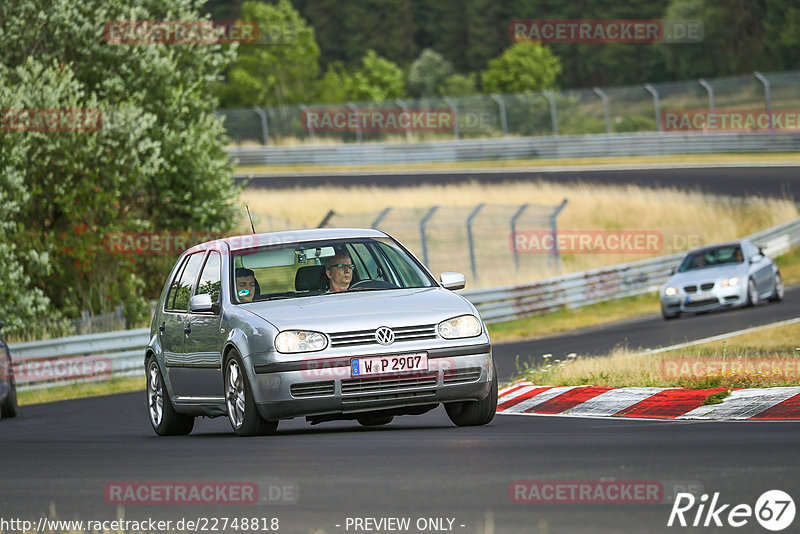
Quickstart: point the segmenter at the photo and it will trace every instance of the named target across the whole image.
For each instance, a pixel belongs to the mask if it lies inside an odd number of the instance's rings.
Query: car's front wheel
[[[155,432],[160,436],[175,435],[187,435],[192,431],[194,423],[194,417],[177,413],[168,395],[161,371],[154,356],[148,358],[147,369],[147,399],[150,422]]]
[[[5,418],[11,418],[16,417],[18,413],[18,409],[16,389],[15,381],[13,376],[10,376],[9,381],[9,390],[7,396],[1,405],[0,403],[0,417]]]
[[[780,273],[776,273],[775,276],[773,293],[769,300],[775,302],[783,300],[785,291],[784,287]]]
[[[749,278],[748,282],[747,297],[747,301],[746,306],[749,307],[756,306],[759,300],[759,296],[754,280]]]
[[[476,426],[488,424],[493,419],[496,412],[498,392],[498,380],[495,372],[493,378],[490,393],[486,398],[480,401],[469,401],[450,403],[445,404],[445,409],[450,420],[458,426]]]
[[[268,421],[261,417],[256,406],[251,386],[238,353],[232,352],[225,365],[225,395],[228,418],[233,430],[240,436],[272,435],[277,429],[278,421]]]

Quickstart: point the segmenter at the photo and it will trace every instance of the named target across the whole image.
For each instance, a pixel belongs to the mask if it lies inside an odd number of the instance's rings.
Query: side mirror
[[[216,305],[211,300],[211,294],[199,294],[191,297],[189,304],[189,308],[190,312],[196,313],[209,312],[216,313]]]
[[[667,271],[667,275],[671,276],[675,274],[676,273],[676,269],[675,268],[671,268]]]
[[[753,255],[750,259],[750,263],[755,263],[761,260],[765,256],[761,253],[760,253]]]
[[[440,282],[443,287],[450,290],[454,290],[463,289],[466,284],[465,276],[461,273],[451,272],[444,272],[440,274]]]

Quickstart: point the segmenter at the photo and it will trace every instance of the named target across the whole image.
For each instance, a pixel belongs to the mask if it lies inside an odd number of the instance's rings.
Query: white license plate
[[[695,301],[695,302],[699,301],[710,300],[714,298],[713,293],[707,292],[702,292],[691,295],[687,297],[687,302],[691,301]]]
[[[391,355],[377,357],[355,358],[351,359],[351,377],[358,377],[398,373],[404,373],[418,371],[428,371],[428,362],[426,353],[413,353],[415,354]]]

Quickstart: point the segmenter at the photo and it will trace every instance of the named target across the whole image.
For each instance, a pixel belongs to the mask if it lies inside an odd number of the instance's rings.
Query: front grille
[[[710,282],[712,283],[704,283],[700,286],[702,290],[711,290],[714,286],[715,285],[714,282]]]
[[[702,307],[714,304],[718,304],[720,302],[715,298],[711,299],[707,299],[696,301],[690,301],[685,303],[684,306],[687,308],[691,308]]]
[[[448,385],[466,383],[474,382],[480,379],[482,370],[479,368],[465,368],[467,369],[446,370],[443,379],[443,384]]]
[[[292,396],[297,398],[323,396],[332,396],[335,392],[335,383],[332,381],[324,381],[292,384],[290,390]]]
[[[389,377],[353,379],[341,380],[342,399],[345,404],[381,400],[398,400],[434,396],[437,383],[437,373],[421,373],[412,375]]]
[[[340,332],[328,334],[331,340],[331,347],[363,345],[377,344],[375,337],[375,329],[365,330]],[[420,340],[433,339],[437,338],[436,325],[420,325],[416,326],[391,327],[395,335],[395,342]]]
[[[684,291],[687,293],[693,293],[697,291],[697,286],[695,285],[687,285],[689,286],[684,286]]]

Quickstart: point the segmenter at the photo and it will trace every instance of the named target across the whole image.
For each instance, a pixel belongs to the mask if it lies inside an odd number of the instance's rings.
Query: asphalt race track
[[[538,180],[566,184],[586,182],[614,185],[636,184],[646,187],[674,187],[682,189],[698,189],[709,194],[738,197],[752,195],[775,197],[788,197],[800,202],[800,166],[767,166],[759,167],[725,166],[721,164],[707,167],[655,168],[613,170],[590,170],[503,171],[502,169],[481,171],[447,171],[432,173],[423,172],[322,174],[312,173],[299,173],[288,175],[256,173],[246,175],[242,173],[234,176],[239,182],[250,176],[248,187],[265,188],[319,187],[323,185],[400,187],[434,183],[439,184],[463,183],[472,181],[489,184]]]
[[[519,363],[530,362],[537,365],[542,362],[542,355],[553,354],[552,359],[564,359],[568,354],[597,355],[608,354],[615,346],[626,346],[631,349],[664,347],[792,318],[800,317],[800,286],[787,288],[784,301],[776,303],[764,302],[755,307],[730,310],[699,315],[686,315],[674,320],[666,321],[656,314],[631,321],[623,321],[608,325],[593,327],[560,335],[526,341],[493,344],[493,352],[501,379],[508,380],[516,369],[516,359],[519,354]],[[654,296],[654,309],[658,307],[657,300]]]
[[[539,533],[765,532],[752,516],[743,528],[719,527],[694,528],[667,527],[673,494],[682,490],[718,497],[718,506],[730,505],[719,517],[724,523],[732,506],[743,504],[753,507],[766,490],[783,490],[800,503],[799,425],[791,422],[721,422],[599,419],[551,416],[497,416],[488,427],[455,428],[441,407],[425,415],[400,417],[386,427],[366,429],[353,422],[326,423],[313,427],[301,420],[284,421],[274,437],[236,438],[225,419],[199,419],[191,436],[159,439],[150,428],[143,392],[22,407],[19,418],[0,420],[0,531],[19,532],[1,523],[14,518],[36,522],[42,517],[85,521],[158,519],[174,521],[170,529],[143,531],[273,532],[277,529],[207,528],[176,529],[177,520],[259,518],[272,528],[271,518],[279,518],[279,532],[299,533],[392,532],[452,532],[468,534]],[[791,288],[782,303],[670,321],[654,316],[531,341],[494,346],[500,375],[505,378],[513,372],[514,359],[572,352],[599,354],[620,343],[651,348],[800,316],[800,288]],[[107,488],[130,482],[164,484],[234,482],[258,485],[261,502],[250,505],[127,504],[122,508],[108,498]],[[514,502],[516,481],[534,481],[566,487],[585,480],[587,484],[657,484],[659,505],[640,500],[582,503],[566,494],[548,503]],[[764,168],[740,190],[785,191],[796,169],[768,178],[776,169]],[[354,527],[354,518],[410,518],[410,528],[402,529]],[[722,194],[733,194],[735,179],[725,186],[726,169],[710,169],[704,172],[718,176]],[[684,514],[690,524],[698,511],[697,504]]]
[[[679,486],[701,488],[707,493],[720,492],[720,502],[754,505],[761,492],[776,488],[800,496],[800,464],[796,457],[800,426],[794,423],[690,422],[499,416],[485,428],[453,428],[441,408],[424,416],[399,418],[386,428],[366,430],[353,423],[330,423],[312,427],[300,421],[284,422],[274,437],[236,438],[224,419],[200,420],[189,437],[158,438],[149,427],[143,392],[25,407],[21,418],[0,421],[1,453],[0,517],[36,519],[52,509],[59,519],[105,520],[117,518],[119,509],[105,502],[104,486],[122,482],[248,481],[257,483],[266,495],[269,488],[295,488],[296,503],[237,506],[128,505],[123,512],[127,520],[244,517],[279,518],[280,532],[354,532],[344,528],[348,517],[452,518],[454,532],[483,533],[667,532],[670,504],[539,504],[510,502],[509,487],[516,480],[554,481],[647,481],[664,483],[665,499]]]

